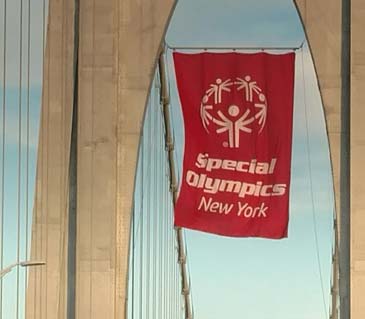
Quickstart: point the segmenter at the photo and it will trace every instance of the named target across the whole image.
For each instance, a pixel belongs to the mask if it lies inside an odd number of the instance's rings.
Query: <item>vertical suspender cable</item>
[[[132,279],[131,288],[131,319],[135,319],[134,314],[135,309],[134,305],[135,299],[135,220],[136,208],[134,205],[132,212],[133,213],[132,218],[131,230],[132,234],[132,244],[131,246],[132,248],[130,252],[131,254],[131,269],[132,273],[131,275]]]
[[[168,222],[167,215],[168,217],[167,208],[167,199],[168,187],[167,164],[167,159],[166,154],[164,151],[163,162],[163,177],[164,179],[162,191],[163,193],[163,233],[163,269],[168,269],[168,257],[167,253],[168,241],[167,243],[168,237]],[[167,305],[168,301],[167,297],[168,287],[168,272],[163,270],[163,285],[162,289],[164,293],[163,302],[163,311],[162,318],[167,318]],[[162,133],[163,135],[165,130],[163,120],[162,121]],[[162,137],[162,145],[165,147],[164,137]],[[161,114],[163,114],[163,108],[160,102]]]
[[[40,134],[39,143],[40,151],[37,166],[39,168],[39,172],[36,178],[41,182],[40,187],[43,188],[43,163],[44,145],[40,145],[44,143],[44,133],[43,122],[44,124],[43,106],[41,106],[40,127],[39,136]],[[34,271],[34,288],[33,295],[34,293],[33,302],[33,316],[38,317],[37,309],[39,308],[39,313],[41,314],[40,306],[41,304],[41,299],[38,300],[38,287],[42,287],[42,270],[36,269]],[[42,16],[41,39],[42,47],[41,54],[42,67],[41,71],[43,75],[43,84],[46,76],[45,73],[45,58],[45,30],[46,26],[45,17],[45,13],[46,9],[45,0],[42,0]],[[34,248],[34,254],[37,259],[43,259],[42,253],[43,249],[43,234],[42,227],[39,222],[35,222],[35,226],[36,228],[35,233],[40,233],[40,241],[38,237],[35,239],[37,243]],[[41,215],[40,218],[42,218],[42,205],[40,205],[36,194],[34,208],[33,210],[35,215]],[[45,103],[44,102],[45,90],[43,90],[41,97],[41,104]],[[38,246],[38,241],[40,243]]]
[[[27,91],[26,114],[26,172],[25,174],[26,182],[25,212],[26,216],[25,225],[25,259],[28,260],[29,258],[29,196],[29,153],[30,131],[30,60],[31,38],[30,34],[31,20],[31,11],[30,0],[28,0],[27,35]],[[24,290],[25,292],[27,288],[28,276],[28,272],[29,271],[25,270]],[[27,302],[25,302],[25,315],[27,312]]]
[[[152,87],[152,92],[149,105],[150,109],[150,115],[149,119],[150,121],[149,144],[150,149],[149,156],[150,166],[149,187],[149,212],[147,220],[148,221],[147,230],[149,240],[148,240],[147,244],[149,248],[148,251],[148,279],[146,283],[148,295],[148,310],[147,319],[153,319],[153,290],[154,280],[153,275],[154,269],[153,256],[154,258],[153,251],[154,247],[153,240],[153,229],[154,213],[155,209],[154,205],[155,197],[155,193],[154,184],[156,176],[155,167],[155,115],[153,106],[154,91]]]
[[[188,265],[189,280],[190,292],[191,296],[191,300],[194,300],[193,292],[193,288],[191,284],[191,277],[190,266],[188,262],[187,267]],[[186,254],[189,261],[189,256],[188,245],[186,245]],[[194,319],[194,304],[192,304],[192,316]],[[186,237],[186,233],[184,234],[185,242],[187,242]],[[180,313],[181,311],[181,297],[180,299]]]
[[[153,172],[151,175],[151,212],[150,210],[151,218],[151,257],[150,261],[151,269],[151,276],[150,274],[151,282],[151,289],[150,287],[151,294],[150,301],[151,307],[151,311],[150,318],[154,319],[155,301],[154,297],[155,295],[154,288],[155,290],[155,257],[156,259],[155,252],[156,254],[155,245],[155,234],[156,204],[157,194],[156,190],[157,168],[157,161],[156,157],[157,153],[156,136],[156,113],[154,108],[155,106],[155,89],[152,85],[152,92],[150,104],[151,110],[151,122],[152,120],[151,131],[151,165]]]
[[[145,133],[143,129],[142,133],[142,137],[140,146],[141,166],[141,187],[140,191],[141,193],[140,197],[141,203],[139,208],[138,217],[138,223],[136,229],[136,236],[138,243],[138,264],[137,262],[138,268],[138,301],[136,301],[136,311],[138,308],[138,317],[137,314],[135,318],[142,319],[142,311],[143,295],[142,291],[143,271],[143,243],[142,239],[143,235],[143,222],[142,218],[144,209],[144,173],[145,169],[144,164],[144,145]],[[137,300],[137,295],[136,298]]]
[[[174,253],[175,253],[173,244],[175,241],[174,242],[173,232],[170,231],[168,235],[169,239],[170,247],[168,247],[169,261],[168,269],[170,269],[169,274],[169,291],[168,295],[169,299],[168,298],[169,306],[169,318],[174,318],[173,308],[174,306],[173,302],[174,286],[174,282],[175,278],[174,275],[173,268],[175,264],[175,257]],[[172,217],[171,210],[172,206],[171,201],[171,185],[169,185],[168,202],[168,210],[167,210],[169,221],[169,226],[172,227]]]
[[[175,170],[173,141],[171,132],[170,115],[169,104],[170,106],[169,95],[167,85],[168,82],[167,77],[166,68],[166,64],[164,56],[164,53],[161,53],[159,60],[159,68],[161,77],[161,97],[164,108],[164,118],[166,129],[166,136],[165,136],[168,153],[170,170],[170,177],[171,189],[173,196],[173,202],[176,203],[177,195],[177,182]],[[176,232],[178,248],[178,261],[180,265],[181,276],[182,292],[184,297],[185,309],[185,319],[192,319],[190,291],[188,280],[186,263],[185,246],[183,235],[183,230],[180,228],[176,228]]]
[[[175,308],[175,313],[174,317],[177,318],[179,318],[178,314],[179,304],[180,289],[179,288],[179,273],[178,264],[175,263],[175,291],[174,295],[175,301],[174,300]]]
[[[136,203],[134,200],[133,205],[131,223],[131,242],[129,255],[131,256],[130,266],[131,268],[131,290],[130,288],[131,294],[131,319],[135,319],[135,284],[136,284],[135,280],[135,276],[136,268],[135,270],[136,249],[135,241],[136,235],[135,233],[136,229],[136,216],[137,210]],[[137,166],[139,170],[140,168],[139,161],[137,161]]]
[[[150,282],[151,278],[150,269],[151,265],[150,260],[150,255],[151,243],[150,245],[151,237],[151,231],[150,227],[151,219],[151,207],[152,177],[152,171],[153,169],[151,155],[152,151],[151,147],[152,139],[152,111],[149,106],[149,111],[147,120],[148,122],[148,138],[146,139],[147,145],[147,152],[145,158],[148,164],[146,172],[147,194],[145,212],[145,242],[146,246],[145,255],[146,253],[145,264],[146,280],[144,284],[145,289],[146,293],[145,298],[145,318],[150,319]]]
[[[2,156],[1,183],[1,222],[0,228],[1,244],[0,251],[1,249],[0,258],[1,258],[0,265],[0,269],[4,269],[4,222],[5,208],[4,204],[5,186],[5,152],[6,124],[6,70],[7,39],[7,0],[4,0],[3,21],[4,21],[3,28],[3,77],[3,81],[2,114]],[[4,279],[0,278],[0,317],[2,317],[3,293],[3,280]]]
[[[159,252],[159,238],[160,230],[159,226],[160,222],[160,196],[159,181],[161,177],[160,164],[160,158],[159,156],[161,151],[160,144],[160,117],[157,98],[158,100],[158,78],[159,77],[155,76],[155,84],[153,88],[155,92],[155,97],[153,101],[154,107],[154,113],[156,114],[155,129],[155,150],[156,154],[155,159],[155,169],[156,173],[155,178],[155,195],[154,232],[154,260],[153,262],[155,266],[154,277],[153,306],[154,304],[154,318],[161,319],[158,315],[159,314],[160,300],[156,299],[159,294],[159,283],[160,279],[159,266],[161,258]]]
[[[171,296],[171,272],[169,271],[167,275],[167,280],[166,285],[167,283],[166,304],[166,315],[167,319],[172,317],[171,312],[171,304],[170,300]],[[170,197],[169,186],[166,190],[165,198],[166,202],[165,201],[166,207],[166,218],[168,222],[167,225],[168,227],[170,224],[170,212],[169,207],[170,209],[169,203]],[[170,268],[171,264],[171,257],[170,248],[167,244],[166,251],[166,268],[168,269],[172,269]],[[166,238],[168,243],[171,243],[170,233],[167,230],[166,234]]]
[[[147,210],[148,210],[146,222],[147,222],[147,254],[147,261],[146,292],[147,296],[146,307],[146,318],[150,319],[150,313],[151,297],[150,293],[151,287],[150,288],[151,274],[151,218],[153,209],[152,208],[153,190],[152,192],[153,184],[153,172],[154,168],[152,164],[153,158],[153,114],[151,106],[151,102],[150,100],[148,121],[149,125],[149,135],[148,144],[149,150],[148,154],[151,156],[148,159],[149,165],[147,181],[148,181],[148,195]]]
[[[157,283],[157,264],[158,260],[157,255],[157,237],[158,197],[158,152],[159,148],[158,139],[158,116],[159,116],[155,101],[156,95],[156,83],[152,87],[153,92],[153,96],[151,96],[151,102],[150,107],[152,107],[153,113],[153,134],[151,134],[154,142],[152,146],[153,148],[154,175],[153,176],[153,202],[154,200],[153,207],[154,207],[152,216],[153,218],[153,231],[152,229],[153,237],[153,241],[152,239],[153,247],[152,254],[153,258],[152,263],[152,274],[153,278],[152,289],[152,314],[151,318],[156,318],[156,310],[157,306],[156,299],[157,291],[156,293]],[[156,78],[153,80],[156,81]]]
[[[175,262],[174,265],[174,318],[178,318],[178,298],[180,294],[179,285],[179,278],[178,263]],[[176,249],[175,252],[176,254]]]
[[[339,280],[340,304],[340,319],[350,319],[351,315],[350,304],[350,252],[350,228],[351,214],[350,189],[351,160],[350,149],[350,132],[351,122],[350,117],[351,95],[351,0],[342,0],[342,34],[341,57],[341,133],[340,171],[340,237],[339,266],[340,275]]]
[[[50,142],[50,123],[51,113],[48,108],[46,123],[46,159],[45,172],[46,176],[45,179],[45,183],[47,188],[46,197],[47,198],[43,199],[45,207],[42,211],[45,217],[44,224],[45,222],[45,258],[46,262],[48,261],[49,241],[49,204],[49,199],[50,197],[48,189],[50,182],[49,166],[50,161],[49,159],[51,143]],[[42,300],[44,305],[41,314],[41,318],[47,319],[48,309],[48,270],[49,264],[46,263],[44,272],[41,273],[45,275],[44,283],[45,282],[43,289],[46,293],[46,297]],[[48,61],[47,72],[48,82],[51,78],[51,59],[52,41],[48,41],[48,45],[46,45],[46,49],[48,57],[49,57]],[[50,105],[51,99],[50,94],[51,90],[48,88],[47,100],[46,104]],[[46,315],[43,317],[43,313]]]
[[[38,305],[39,306],[38,314],[36,310],[35,313],[42,319],[43,313],[43,309],[42,305],[43,299],[41,298],[43,289],[43,277],[44,271],[40,270],[39,273],[39,281],[37,277],[35,287],[38,288],[39,286],[39,293],[36,289],[36,296],[35,301],[36,305],[35,310]],[[41,222],[40,225],[36,225],[41,229],[39,230],[40,234],[39,257],[47,262],[47,256],[43,256],[44,235],[43,218],[43,213],[44,209],[43,206],[47,199],[41,198],[39,210],[40,218]],[[42,53],[45,58],[46,55],[46,7],[45,0],[43,0],[42,17]],[[45,147],[46,146],[42,145],[40,157],[42,159],[41,170],[41,190],[45,189],[46,187],[44,180],[45,179],[44,175],[45,175],[43,162],[45,161]],[[42,112],[42,121],[41,128],[42,144],[46,144],[46,134],[45,125],[46,121],[45,117]],[[50,65],[50,57],[48,57],[47,66],[43,68],[44,78],[49,82],[49,70],[47,75],[45,70],[48,70]],[[49,95],[49,88],[48,86],[47,91],[42,93],[42,103],[45,103],[45,97]],[[37,280],[40,283],[37,286]]]
[[[20,224],[21,218],[21,166],[22,154],[21,150],[22,144],[22,68],[23,56],[22,52],[23,44],[23,0],[20,0],[19,27],[19,75],[18,90],[19,94],[18,99],[18,159],[17,197],[17,247],[16,260],[18,265],[16,269],[16,311],[15,318],[18,319],[19,317],[19,310],[20,278],[20,271],[19,266],[20,258],[21,222]]]
[[[155,81],[154,89],[155,93],[154,106],[154,111],[156,115],[156,120],[155,124],[156,128],[155,138],[156,148],[156,171],[155,192],[156,196],[155,223],[154,225],[155,239],[154,243],[155,247],[155,254],[154,258],[155,270],[154,277],[155,275],[154,302],[154,318],[160,319],[159,314],[160,302],[156,296],[160,296],[159,292],[160,272],[159,273],[160,267],[159,268],[161,258],[159,253],[160,251],[159,241],[160,227],[160,187],[159,189],[161,175],[160,166],[160,150],[161,152],[160,143],[160,117],[158,105],[159,105],[158,100],[158,77],[155,73],[154,81]]]
[[[301,52],[302,72],[303,90],[304,100],[305,118],[306,138],[307,156],[309,176],[310,191],[311,203],[311,207],[313,223],[313,228],[315,244],[319,279],[323,305],[324,318],[328,318],[326,301],[325,298],[324,286],[320,256],[318,235],[317,228],[317,219],[314,200],[312,175],[312,170],[311,153],[309,137],[309,127],[308,118],[309,118],[307,105],[306,100],[306,89],[304,61],[303,55],[304,55],[303,49]]]
[[[136,273],[137,273],[136,265],[136,261],[138,254],[136,243],[136,216],[138,208],[137,207],[137,201],[134,200],[133,204],[131,220],[131,244],[129,248],[129,256],[131,257],[130,264],[131,270],[131,274],[129,278],[131,278],[131,283],[129,283],[130,287],[130,293],[131,297],[127,297],[131,301],[126,305],[130,307],[130,319],[136,319],[136,308],[135,303],[137,299],[136,293],[137,289]],[[140,169],[140,164],[138,159],[137,164],[138,169]],[[140,178],[140,175],[136,175]],[[138,184],[138,182],[135,183]]]
[[[338,261],[339,263],[338,257],[338,253],[339,249],[338,244],[338,226],[336,212],[334,209],[334,226],[333,224],[334,232],[334,240],[332,256],[332,276],[331,295],[332,299],[331,304],[331,314],[330,319],[338,319],[338,288],[339,290],[338,283]]]
[[[138,185],[139,189],[136,187],[133,200],[132,212],[131,221],[131,242],[129,247],[130,265],[130,270],[131,274],[128,278],[128,281],[131,277],[131,283],[128,283],[130,295],[130,301],[127,305],[127,307],[130,307],[130,319],[136,319],[136,308],[135,303],[137,299],[136,293],[137,289],[136,273],[137,271],[136,266],[136,262],[138,249],[136,243],[136,231],[138,231],[138,228],[136,224],[138,211],[142,208],[137,206],[137,202],[142,206],[142,197],[141,193],[142,185],[142,171],[141,160],[143,139],[143,132],[142,134],[139,145],[138,154],[139,154],[137,162],[137,172],[136,185]],[[136,201],[136,193],[140,194],[139,195],[139,201]]]
[[[144,247],[144,241],[143,243],[144,235],[144,219],[143,219],[145,207],[144,203],[145,197],[145,191],[144,186],[145,178],[144,173],[145,175],[145,158],[144,160],[146,137],[145,126],[142,133],[143,135],[142,137],[141,150],[141,165],[142,169],[141,176],[142,174],[141,181],[141,206],[139,216],[140,231],[139,246],[139,255],[140,253],[139,268],[140,273],[139,280],[139,319],[143,319],[143,282],[144,276],[143,269],[144,255],[143,257]]]
[[[337,288],[339,284],[338,280],[339,276],[338,267],[339,263],[338,258],[339,253],[338,236],[339,229],[337,221],[337,216],[341,215],[342,207],[338,215],[335,208],[334,220],[335,242],[333,257],[333,280],[334,280],[332,288],[332,308],[331,319],[338,319],[337,309],[338,305],[337,296]],[[302,25],[307,41],[308,41],[308,36],[307,31],[305,27],[304,21],[307,10],[305,1],[304,18],[300,13],[297,1],[293,2]],[[344,16],[348,16],[349,13],[342,10],[342,20],[349,20],[344,18]],[[342,197],[343,193],[341,188],[340,191],[340,200],[342,204]],[[311,47],[309,42],[307,42],[310,52],[312,53]],[[340,172],[341,180],[343,175],[342,170],[341,167]],[[341,0],[343,4],[345,2],[350,2],[350,0]],[[342,42],[344,42],[344,37],[343,35],[344,31],[342,31]],[[342,61],[346,60],[342,54]],[[347,21],[347,24],[349,28],[349,21]],[[318,73],[316,69],[317,77],[318,79]],[[323,98],[321,94],[322,103],[323,102]],[[340,219],[342,225],[342,216]],[[343,152],[341,150],[341,158]],[[342,124],[344,120],[342,117]],[[348,317],[344,319],[350,319]],[[341,23],[344,25],[344,22]],[[346,190],[349,192],[349,189]],[[349,3],[347,6],[349,7]],[[349,41],[349,39],[346,40]],[[343,62],[342,65],[343,68]],[[343,77],[343,71],[342,74]],[[343,136],[342,135],[341,140]],[[342,139],[341,143],[342,144]]]
[[[167,248],[168,238],[168,222],[167,215],[168,217],[167,202],[167,183],[164,182],[163,185],[163,257],[164,255],[163,262],[163,267],[168,270],[168,252]],[[167,271],[165,271],[163,275],[163,283],[164,281],[163,288],[164,293],[163,298],[163,305],[164,305],[162,318],[167,319],[168,317],[168,281],[169,275]],[[163,170],[163,174],[165,179],[167,177],[166,162],[164,160]]]
[[[163,141],[162,137],[163,133],[163,129],[161,119],[162,113],[161,115],[159,102],[157,105],[157,111],[159,114],[159,145],[160,155],[159,159],[160,167],[160,184],[159,191],[160,197],[159,214],[160,218],[159,223],[160,226],[159,231],[159,291],[159,296],[161,296],[159,303],[159,307],[158,318],[161,319],[163,318],[163,305],[164,299],[162,298],[163,294],[163,262],[164,258],[163,253],[163,237],[164,225],[163,220],[164,222],[163,205],[163,189],[164,179],[163,152]]]

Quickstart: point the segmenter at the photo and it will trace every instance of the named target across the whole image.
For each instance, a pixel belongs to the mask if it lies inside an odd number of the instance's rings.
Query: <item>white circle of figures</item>
[[[217,78],[204,93],[201,101],[200,114],[203,127],[209,133],[209,125],[212,123],[216,124],[215,133],[220,134],[226,133],[227,140],[223,143],[223,147],[236,148],[240,147],[240,135],[243,133],[252,133],[255,127],[259,127],[260,134],[266,124],[267,110],[267,100],[265,95],[262,90],[250,75],[244,75],[242,78],[238,77],[234,80]],[[225,105],[225,101],[232,101],[230,94],[237,94],[238,91],[242,97],[242,105],[230,104]],[[253,110],[247,107],[248,104],[253,105]]]

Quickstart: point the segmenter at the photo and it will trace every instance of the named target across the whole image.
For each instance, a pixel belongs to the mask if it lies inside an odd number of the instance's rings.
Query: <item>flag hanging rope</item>
[[[296,51],[301,49],[305,43],[305,39],[301,43],[291,46],[285,46],[279,47],[269,46],[265,47],[251,46],[209,46],[172,46],[167,43],[165,43],[167,49],[173,51],[234,51],[232,52],[239,51]]]

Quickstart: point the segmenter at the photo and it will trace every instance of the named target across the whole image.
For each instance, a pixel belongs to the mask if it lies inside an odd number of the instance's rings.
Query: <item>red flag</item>
[[[185,143],[181,188],[175,207],[175,225],[188,228],[227,236],[279,238],[287,237],[292,136],[294,69],[295,53],[279,54],[257,53],[253,54],[233,53],[209,53],[193,54],[173,53],[178,88],[184,121]]]

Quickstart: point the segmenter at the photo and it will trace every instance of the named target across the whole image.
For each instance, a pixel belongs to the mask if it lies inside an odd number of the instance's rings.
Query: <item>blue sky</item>
[[[18,114],[19,92],[15,89],[8,89],[6,96],[6,125],[5,136],[6,142],[5,146],[4,209],[4,253],[3,263],[4,267],[16,262],[17,258],[18,228],[17,229],[18,197],[18,149],[19,145],[18,122]],[[34,194],[36,159],[37,153],[40,101],[40,88],[30,90],[30,106],[31,114],[29,123],[30,125],[29,148],[29,167],[28,214],[29,218],[28,227],[28,234],[26,231],[26,195],[27,191],[26,182],[26,151],[27,147],[26,142],[26,119],[25,114],[26,103],[22,103],[22,109],[23,113],[22,118],[21,168],[20,197],[20,218],[21,222],[20,227],[20,260],[23,261],[27,259],[25,247],[26,243],[26,235],[30,234],[31,220]],[[3,306],[4,318],[13,318],[14,314],[16,295],[15,285],[16,279],[16,270],[4,277],[4,302]],[[24,271],[20,269],[21,278],[20,295],[21,299],[24,285]],[[2,115],[0,118],[2,122]]]
[[[31,220],[31,214],[33,205],[39,124],[42,74],[42,23],[43,0],[32,0],[30,14],[30,48],[29,87],[28,83],[28,1],[23,1],[23,29],[22,54],[20,48],[20,1],[7,0],[7,27],[6,50],[4,50],[4,0],[0,0],[0,109],[0,142],[2,146],[3,136],[3,97],[5,97],[5,124],[4,201],[4,222],[3,227],[4,243],[3,258],[0,262],[5,267],[17,261],[17,248],[19,243],[21,261],[26,260],[26,237],[30,234]],[[16,270],[12,271],[3,278],[3,291],[2,318],[11,319],[15,318],[16,310]],[[28,207],[29,219],[27,233],[26,216],[26,195],[27,191],[26,180],[26,158],[27,144],[26,129],[27,125],[26,112],[29,94],[29,174]],[[19,318],[22,318],[24,309],[23,304],[25,282],[24,278],[25,272],[20,268]],[[20,197],[18,196],[19,120],[20,115],[18,107],[21,101],[21,154]],[[18,198],[20,202],[20,231],[18,231]],[[20,56],[22,56],[22,72],[20,72]],[[22,82],[22,89],[18,88],[20,78]],[[3,90],[4,80],[3,79],[5,70],[5,91]],[[4,57],[6,69],[4,69]]]
[[[323,112],[312,61],[308,50],[306,46],[301,50],[297,51],[292,171],[289,239],[274,241],[262,239],[244,239],[228,238],[192,231],[186,231],[195,316],[200,319],[237,318],[264,319],[313,319],[328,318],[330,286],[333,210],[332,181],[330,170],[328,147]],[[179,0],[166,39],[170,47],[297,47],[304,41],[304,34],[293,3],[289,0],[250,0],[246,1],[230,0],[225,1],[211,0]],[[176,104],[180,102],[173,82],[171,88],[173,102],[175,135],[178,145],[182,145],[181,115]],[[174,81],[172,62],[170,57],[170,80]],[[178,148],[179,158],[182,158],[182,147]],[[317,255],[316,242],[316,235],[319,249]]]

